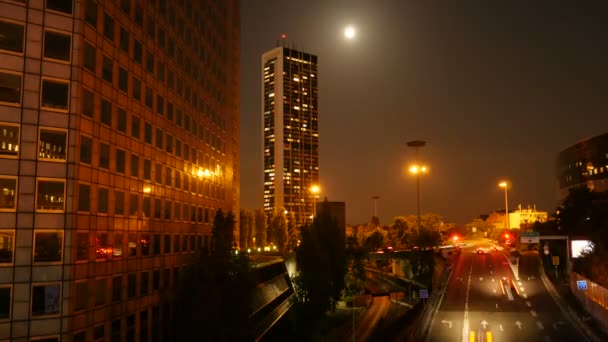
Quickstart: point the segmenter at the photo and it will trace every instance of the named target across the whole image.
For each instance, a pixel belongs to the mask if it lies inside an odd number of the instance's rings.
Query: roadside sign
[[[581,291],[586,291],[588,289],[587,282],[586,280],[578,280],[576,281],[577,285],[577,289]]]
[[[538,232],[521,232],[520,235],[520,243],[524,243],[528,244],[533,243],[540,243],[540,233]]]
[[[428,299],[429,295],[428,294],[428,290],[424,289],[420,289],[419,292],[419,297],[422,299]]]
[[[558,266],[560,264],[559,260],[559,256],[553,256],[552,258],[552,262],[554,266]]]

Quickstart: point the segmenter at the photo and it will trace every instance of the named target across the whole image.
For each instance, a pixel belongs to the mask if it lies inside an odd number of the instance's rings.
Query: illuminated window
[[[5,176],[0,176],[0,211],[12,211],[16,209],[17,180],[17,177]]]
[[[37,185],[36,208],[37,210],[52,211],[64,211],[65,185],[65,180],[57,180],[45,179],[43,180],[38,180]]]
[[[0,264],[9,264],[13,263],[14,239],[14,231],[10,231],[2,230],[0,233]],[[0,314],[0,318],[2,318],[1,313]]]
[[[104,232],[98,232],[96,235],[96,240],[95,244],[96,252],[96,260],[103,261],[111,258],[112,254],[112,247],[110,243],[108,233]]]

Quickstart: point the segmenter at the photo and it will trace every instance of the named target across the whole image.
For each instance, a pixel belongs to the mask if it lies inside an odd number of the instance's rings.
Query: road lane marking
[[[522,329],[523,323],[519,322],[521,321],[516,321],[515,323],[520,330]]]
[[[523,286],[522,282],[520,281],[516,282],[519,284],[517,285]]]
[[[447,324],[449,329],[453,328],[452,327],[452,321],[442,320],[441,323],[443,324]]]
[[[523,298],[528,298],[528,295],[524,293],[523,295],[522,293]]]
[[[531,310],[530,313],[533,317],[537,317],[537,313],[533,310]]]
[[[542,322],[538,321],[536,323],[539,329],[543,330],[544,328],[544,324],[543,326]]]
[[[531,307],[532,306],[530,301],[526,301],[525,304],[529,307]]]
[[[503,326],[501,323],[499,326],[499,329],[502,333],[504,330]]]
[[[498,304],[496,304],[496,309],[498,309]]]
[[[474,261],[471,257],[471,266],[470,266],[468,279],[466,295],[465,300],[465,307],[464,314],[463,323],[462,342],[466,342],[468,337],[469,338],[470,338],[469,333],[469,325],[468,312],[469,306],[468,306],[470,287],[472,274],[472,270],[474,262]],[[473,333],[473,338],[474,336],[474,331]],[[475,341],[474,338],[473,341]]]
[[[493,293],[497,293],[496,289],[494,287],[493,292]]]
[[[482,320],[483,321],[479,323],[483,326],[484,331],[485,330],[487,329],[487,325],[490,323],[486,322],[488,321]]]

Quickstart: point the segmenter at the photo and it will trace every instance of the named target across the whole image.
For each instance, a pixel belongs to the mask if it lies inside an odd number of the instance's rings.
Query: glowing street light
[[[499,187],[504,188],[505,198],[505,227],[506,229],[510,229],[508,209],[508,189],[509,183],[506,181],[501,181],[498,185]]]
[[[320,191],[320,187],[318,185],[315,185],[311,186],[310,190],[313,195],[313,213],[312,218],[316,217],[316,200],[317,196]]]
[[[419,140],[407,141],[407,146],[415,149],[416,160],[416,164],[412,165],[409,170],[412,174],[416,175],[417,189],[417,220],[418,232],[420,232],[420,220],[421,222],[420,213],[420,173],[426,173],[429,169],[424,165],[419,164],[418,152],[419,148],[426,146],[426,141]]]

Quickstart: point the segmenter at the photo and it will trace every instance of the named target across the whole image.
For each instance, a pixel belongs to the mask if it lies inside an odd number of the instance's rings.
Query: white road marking
[[[520,287],[520,289],[522,292],[525,291],[524,287]]]
[[[493,282],[496,280],[493,278],[490,280]]]
[[[523,323],[519,322],[521,321],[516,321],[515,323],[520,330],[522,329]]]
[[[525,304],[529,307],[531,307],[532,306],[530,301],[526,301]]]
[[[522,286],[523,285],[521,281],[518,281],[518,285]]]
[[[496,289],[493,289],[493,292],[496,293],[497,293]]]
[[[487,329],[487,325],[490,324],[486,321],[484,320],[481,322],[480,323],[483,327],[484,330]]]
[[[452,321],[442,320],[441,323],[443,324],[447,324],[450,329],[452,328]]]
[[[504,330],[503,326],[501,323],[499,326],[499,329],[502,333]]]
[[[537,317],[537,313],[533,310],[531,310],[530,313],[533,317]]]
[[[521,295],[525,298],[528,298],[528,295],[524,293]]]
[[[483,277],[480,277],[479,280],[482,281],[483,279]]]
[[[463,342],[467,342],[469,339],[469,326],[468,311],[469,307],[468,304],[470,288],[472,272],[473,265],[474,263],[472,259],[471,262],[471,268],[470,266],[468,281],[466,294],[465,299],[465,306],[463,322],[462,341]]]
[[[498,309],[499,308],[497,303],[496,305],[496,309]]]
[[[543,326],[542,322],[538,321],[536,323],[539,329],[543,330],[544,328],[544,324]]]

